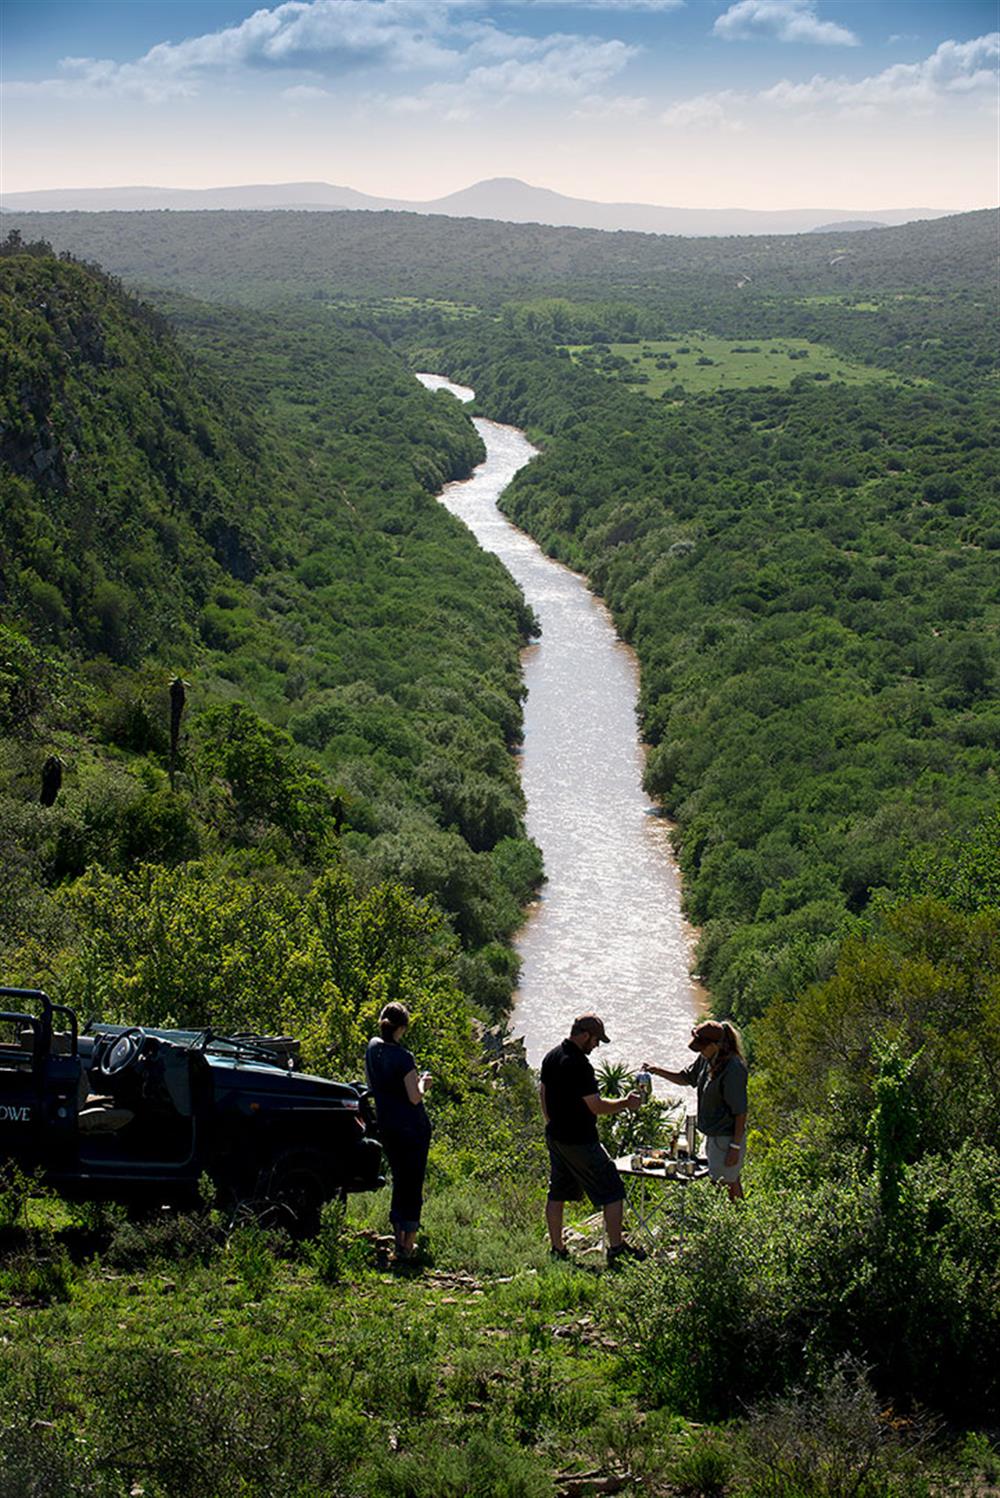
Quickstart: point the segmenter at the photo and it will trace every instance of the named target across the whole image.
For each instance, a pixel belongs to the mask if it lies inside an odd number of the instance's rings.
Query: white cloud
[[[505,31],[475,13],[484,0],[286,0],[272,9],[259,9],[237,25],[177,42],[160,43],[132,63],[94,59],[65,59],[58,78],[7,86],[12,94],[53,94],[65,97],[132,96],[155,102],[196,94],[204,80],[297,71],[302,81],[286,86],[281,97],[294,104],[323,96],[325,81],[362,68],[436,78],[411,97],[384,101],[400,109],[424,109],[440,104],[463,115],[475,107],[477,93],[488,99],[557,96],[577,98],[594,94],[635,56],[637,49],[617,40],[558,34],[542,38]],[[588,9],[667,10],[684,0],[577,0]]]
[[[742,103],[747,96],[730,90],[702,94],[673,104],[660,116],[661,122],[672,128],[687,129],[703,129],[711,127],[730,129],[742,129],[741,123],[732,117],[732,108]]]
[[[713,32],[727,41],[752,39],[763,36],[783,42],[828,45],[858,45],[858,38],[848,29],[836,23],[819,20],[813,0],[739,0],[715,20]]]
[[[140,61],[149,68],[171,73],[251,67],[308,67],[339,71],[346,67],[376,62],[391,67],[412,68],[448,66],[457,56],[438,39],[447,28],[448,4],[426,4],[416,0],[288,0],[272,10],[259,10],[238,25],[177,43],[159,43]]]
[[[68,56],[60,61],[58,77],[37,81],[25,82],[14,80],[3,84],[3,93],[10,98],[40,96],[60,99],[106,95],[141,99],[147,102],[158,103],[191,96],[198,91],[192,79],[176,76],[162,76],[144,69],[141,63],[118,64],[108,60]]]
[[[573,117],[594,120],[635,119],[646,114],[649,109],[649,100],[642,96],[613,95],[607,96],[596,94],[584,97],[573,111]]]
[[[965,42],[945,41],[924,61],[912,64],[896,64],[875,75],[858,80],[817,75],[804,84],[784,80],[758,95],[761,100],[785,108],[807,108],[826,104],[845,109],[874,109],[901,104],[929,106],[949,96],[968,94],[982,90],[995,91],[997,82],[997,62],[1000,57],[1000,33],[993,33]]]
[[[681,8],[685,5],[685,0],[515,0],[522,5],[532,5],[546,8],[558,5],[571,6],[575,9],[585,9],[618,12],[653,12],[660,13]]]
[[[403,112],[440,112],[446,120],[465,120],[481,113],[484,107],[504,101],[557,97],[587,97],[621,70],[639,50],[620,41],[555,35],[538,39],[524,39],[518,55],[473,68],[460,82],[439,82],[430,84],[418,94],[385,100],[386,105]]]
[[[1000,57],[1000,33],[993,33],[965,42],[945,41],[927,58],[915,64],[896,64],[875,75],[855,80],[818,75],[800,84],[786,79],[754,94],[729,90],[706,93],[673,103],[661,116],[662,123],[675,128],[743,128],[735,113],[761,107],[788,110],[876,111],[900,106],[927,109],[979,93],[988,98],[995,95],[997,84],[997,62]]]
[[[461,40],[451,19],[464,0],[386,0],[287,0],[274,8],[258,10],[237,25],[184,40],[157,44],[136,61],[121,63],[99,59],[64,59],[59,77],[35,82],[14,82],[6,86],[12,95],[51,94],[64,96],[109,94],[141,97],[152,102],[193,94],[202,78],[253,70],[307,70],[329,76],[373,65],[399,71],[454,71],[462,66]]]
[[[619,72],[638,50],[618,40],[604,41],[564,36],[556,36],[540,41],[538,55],[523,59],[509,59],[492,67],[473,69],[464,85],[510,96],[540,94],[579,95],[600,85]]]
[[[282,90],[282,98],[291,103],[306,103],[320,99],[332,97],[330,91],[319,87],[308,85],[296,85]]]

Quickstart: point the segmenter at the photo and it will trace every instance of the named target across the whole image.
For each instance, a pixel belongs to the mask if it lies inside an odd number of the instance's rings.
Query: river
[[[511,1023],[512,1034],[523,1035],[532,1065],[566,1033],[572,1016],[589,1010],[601,1014],[612,1041],[594,1061],[622,1061],[634,1070],[645,1060],[674,1069],[692,1059],[686,1049],[690,1026],[702,1010],[702,994],[690,974],[694,937],[680,911],[680,883],[665,822],[642,788],[644,752],[637,729],[638,667],[634,651],[618,638],[608,610],[579,575],[548,558],[534,541],[505,518],[496,504],[506,485],[538,452],[519,429],[475,418],[488,455],[468,480],[448,484],[438,497],[470,529],[483,548],[496,554],[519,584],[541,624],[541,638],[522,652],[527,694],[521,764],[528,833],[542,849],[547,880],[515,942],[523,965]],[[432,374],[416,376],[428,389],[446,389],[462,401],[474,399],[474,392]]]

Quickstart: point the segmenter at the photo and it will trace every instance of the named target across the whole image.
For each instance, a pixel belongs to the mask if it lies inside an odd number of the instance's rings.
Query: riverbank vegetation
[[[750,1020],[771,1000],[824,971],[878,888],[896,888],[912,855],[964,834],[996,803],[996,552],[999,511],[990,454],[995,418],[988,384],[963,390],[843,388],[798,379],[787,392],[766,388],[667,404],[649,402],[559,357],[496,334],[489,358],[455,340],[455,367],[489,408],[542,432],[545,452],[507,491],[504,507],[561,559],[588,573],[640,655],[649,786],[675,820],[688,912],[703,931],[699,961],[719,1009]]]
[[[835,266],[826,237],[699,242],[373,215],[56,215],[30,227],[159,290],[154,314],[96,273],[15,244],[0,262],[8,312],[0,680],[3,973],[130,1022],[249,1024],[301,1033],[311,1065],[350,1075],[385,999],[413,1002],[413,1048],[438,1079],[422,1266],[410,1277],[383,1268],[384,1194],[328,1212],[318,1239],[297,1248],[265,1224],[225,1222],[214,1209],[135,1224],[106,1209],[67,1209],[14,1178],[0,1197],[1,1491],[46,1494],[328,1493],[346,1498],[639,1494],[816,1498],[988,1495],[1000,1485],[998,1108],[1000,917],[996,482],[990,214],[855,235]],[[531,1075],[510,1058],[481,1056],[469,1022],[503,1015],[515,970],[507,939],[541,871],[524,833],[511,751],[520,729],[517,647],[533,628],[519,595],[430,496],[480,453],[463,411],[406,376],[403,359],[473,384],[483,414],[525,426],[544,450],[507,491],[506,508],[555,555],[588,574],[640,655],[649,788],[670,813],[713,1006],[747,1024],[753,1083],[748,1198],[736,1208],[699,1184],[686,1193],[684,1244],[633,1270],[603,1275],[596,1225],[577,1213],[569,1266],[544,1257],[544,1160]],[[189,679],[180,749],[171,756],[167,679]],[[722,389],[716,351],[734,368],[759,348],[754,384]],[[55,752],[66,762],[56,804],[38,804],[42,763]],[[817,363],[820,346],[870,377],[851,385]],[[628,378],[669,355],[662,392]]]
[[[104,275],[14,246],[1,260],[6,348],[0,561],[3,577],[3,845],[8,884],[0,931],[6,981],[59,981],[87,936],[67,890],[93,865],[128,882],[137,862],[184,869],[193,861],[258,886],[301,888],[332,860],[361,884],[398,881],[446,915],[459,942],[448,969],[486,1019],[506,1006],[516,965],[506,942],[541,871],[536,851],[523,837],[521,793],[511,752],[520,734],[519,646],[534,625],[513,582],[432,498],[444,480],[468,470],[482,450],[466,418],[425,394],[380,342],[364,330],[296,328],[188,308],[206,351],[197,361],[150,308],[128,300]],[[188,678],[180,745],[171,752],[169,679]],[[58,755],[63,786],[55,805],[38,805],[43,762]]]

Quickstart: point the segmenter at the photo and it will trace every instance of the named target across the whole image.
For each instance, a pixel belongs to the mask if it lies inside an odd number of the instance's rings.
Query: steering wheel
[[[139,1027],[130,1027],[110,1043],[101,1056],[97,1069],[103,1077],[110,1078],[119,1076],[137,1062],[146,1040],[146,1033]]]

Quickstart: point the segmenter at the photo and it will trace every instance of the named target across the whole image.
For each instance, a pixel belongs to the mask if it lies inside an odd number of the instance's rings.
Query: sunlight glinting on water
[[[701,1007],[700,989],[690,976],[694,936],[680,913],[680,886],[666,824],[642,789],[643,753],[637,730],[638,667],[633,651],[618,638],[607,609],[577,574],[546,557],[536,543],[510,523],[496,507],[500,493],[537,451],[517,429],[477,418],[475,424],[487,448],[487,460],[466,480],[446,485],[439,498],[510,571],[542,624],[542,638],[522,653],[527,696],[521,769],[529,833],[543,850],[547,881],[515,943],[523,963],[511,1028],[524,1038],[532,1065],[567,1032],[573,1015],[594,1010],[603,1017],[612,1041],[595,1059],[622,1061],[635,1071],[644,1060],[674,1068],[686,1064],[688,1032]],[[467,402],[474,392],[432,375],[417,376],[428,389],[446,389]]]

